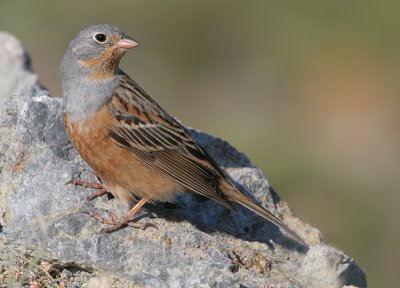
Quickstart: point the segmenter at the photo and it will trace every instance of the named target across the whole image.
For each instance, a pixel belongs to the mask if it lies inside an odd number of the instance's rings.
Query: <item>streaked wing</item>
[[[136,157],[163,175],[192,191],[217,201],[231,208],[231,203],[221,192],[218,186],[218,179],[224,176],[218,167],[208,154],[194,140],[187,130],[176,120],[167,113],[142,89],[131,79],[126,75],[121,75],[121,80],[108,107],[114,119],[109,131],[109,135],[113,141],[127,149]]]

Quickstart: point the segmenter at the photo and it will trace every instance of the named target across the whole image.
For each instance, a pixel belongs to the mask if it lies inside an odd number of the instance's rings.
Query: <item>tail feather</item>
[[[308,246],[303,239],[298,236],[297,233],[290,228],[281,220],[276,217],[270,212],[249,198],[243,194],[231,183],[227,182],[228,183],[222,183],[221,187],[220,187],[224,194],[228,197],[230,201],[235,202],[243,206],[252,211],[286,231],[293,238],[297,241],[306,246]]]

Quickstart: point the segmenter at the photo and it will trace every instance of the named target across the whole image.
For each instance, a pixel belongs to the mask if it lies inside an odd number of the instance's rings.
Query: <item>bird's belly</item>
[[[135,201],[134,195],[141,197],[146,196],[152,200],[169,201],[173,200],[173,194],[177,192],[182,192],[181,186],[170,180],[142,162],[127,150],[114,142],[108,135],[108,128],[111,122],[110,115],[105,107],[95,114],[92,118],[81,121],[69,121],[67,113],[64,114],[64,125],[72,144],[81,156],[102,180],[105,185],[116,198],[128,204]]]

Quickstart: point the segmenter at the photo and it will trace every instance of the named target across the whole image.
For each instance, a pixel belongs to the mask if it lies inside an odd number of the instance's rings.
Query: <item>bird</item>
[[[301,244],[306,243],[281,220],[242,192],[226,175],[204,148],[195,140],[187,129],[175,118],[168,113],[154,100],[131,78],[119,68],[120,61],[127,50],[137,47],[139,43],[115,26],[107,24],[100,24],[87,27],[80,31],[70,43],[60,64],[60,74],[64,107],[64,126],[70,141],[81,157],[94,171],[99,180],[96,184],[74,179],[73,184],[99,189],[91,198],[110,192],[115,198],[133,208],[120,218],[108,211],[109,218],[104,218],[93,212],[89,214],[107,226],[101,232],[110,233],[127,226],[144,229],[152,224],[139,224],[131,218],[148,202],[173,202],[176,193],[195,193],[211,199],[231,209],[237,204],[246,207],[285,231]]]

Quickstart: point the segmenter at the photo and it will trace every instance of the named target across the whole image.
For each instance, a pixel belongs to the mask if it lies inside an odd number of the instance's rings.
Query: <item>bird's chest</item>
[[[154,199],[168,201],[173,198],[173,193],[182,190],[180,186],[167,178],[161,175],[139,160],[130,152],[126,149],[115,143],[108,135],[109,129],[113,122],[107,108],[103,108],[88,119],[71,121],[66,112],[64,115],[64,125],[71,142],[80,155],[89,165],[102,180],[103,184],[119,199],[125,203],[129,203],[133,200],[133,196],[132,192],[141,197],[145,196]]]
[[[108,160],[110,154],[106,152],[109,149],[111,140],[108,135],[110,120],[110,116],[106,108],[104,107],[93,115],[91,118],[73,121],[69,120],[68,113],[64,113],[64,126],[71,142],[82,158],[98,173],[102,174],[104,167]]]

